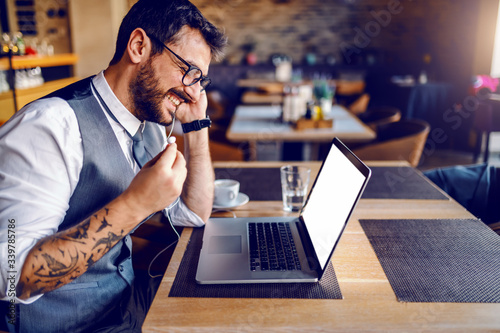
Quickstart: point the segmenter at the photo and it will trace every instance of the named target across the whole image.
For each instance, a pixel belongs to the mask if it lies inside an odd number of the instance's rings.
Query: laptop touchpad
[[[208,248],[208,253],[213,254],[236,253],[241,253],[242,251],[241,239],[241,235],[231,235],[229,236],[214,236],[210,237]]]

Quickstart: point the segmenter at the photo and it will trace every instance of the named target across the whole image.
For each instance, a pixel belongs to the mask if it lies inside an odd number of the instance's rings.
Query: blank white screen
[[[334,144],[331,149],[316,182],[310,194],[307,204],[302,213],[303,219],[309,233],[315,251],[318,257],[321,267],[324,268],[327,263],[330,254],[347,220],[349,214],[364,183],[365,177]]]

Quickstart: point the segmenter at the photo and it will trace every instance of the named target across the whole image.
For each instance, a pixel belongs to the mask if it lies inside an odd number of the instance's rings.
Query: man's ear
[[[127,52],[132,63],[136,64],[148,59],[151,51],[151,41],[144,30],[140,28],[136,28],[131,34],[127,46]]]

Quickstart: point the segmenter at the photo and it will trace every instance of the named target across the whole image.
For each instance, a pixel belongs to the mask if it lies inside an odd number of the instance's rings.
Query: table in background
[[[185,228],[161,284],[143,327],[143,332],[271,332],[361,332],[370,331],[385,332],[434,331],[473,332],[498,330],[500,326],[500,304],[466,303],[407,303],[398,301],[375,253],[360,224],[358,219],[465,219],[474,217],[453,200],[361,199],[350,220],[333,256],[332,261],[343,296],[343,300],[305,299],[196,298],[167,297],[171,288],[191,234],[192,228]],[[288,216],[292,213],[283,213],[281,201],[252,201],[233,210],[238,217],[267,216]],[[214,164],[215,168],[279,167],[283,162],[220,162]],[[369,166],[409,166],[403,162],[372,162]],[[312,168],[311,177],[315,177],[320,167],[320,162],[299,162]],[[229,213],[218,213],[213,216],[233,216]]]
[[[303,80],[296,82],[281,82],[265,79],[251,78],[249,79],[241,79],[237,81],[237,86],[246,89],[241,96],[241,102],[245,104],[263,104],[282,103],[283,101],[284,86],[311,85],[315,83],[311,80]],[[335,96],[347,96],[358,95],[364,92],[365,86],[366,85],[364,79],[356,78],[349,79],[329,79],[328,82],[330,86],[335,87]]]
[[[237,106],[226,135],[229,140],[235,142],[248,142],[250,146],[250,160],[256,160],[257,143],[262,142],[298,142],[303,143],[303,160],[312,160],[317,159],[317,150],[320,143],[330,143],[334,137],[338,137],[342,141],[347,144],[365,142],[372,140],[376,137],[376,133],[359,120],[357,117],[341,106],[337,105],[333,106],[332,111],[329,117],[333,119],[333,128],[315,128],[311,129],[297,130],[290,123],[285,123],[280,120],[282,109],[280,105],[261,105],[257,106],[243,105]]]

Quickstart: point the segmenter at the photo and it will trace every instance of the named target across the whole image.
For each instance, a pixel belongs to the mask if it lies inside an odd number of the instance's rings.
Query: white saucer
[[[220,209],[234,208],[245,204],[248,203],[249,199],[248,195],[245,194],[240,192],[235,200],[233,204],[229,205],[219,205],[213,204],[213,208]]]

